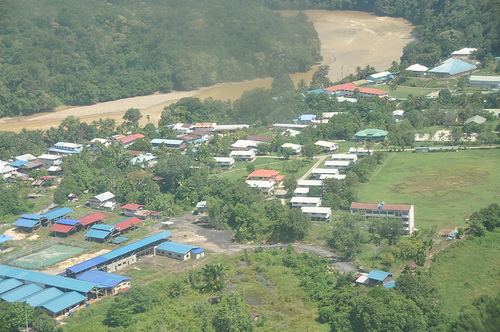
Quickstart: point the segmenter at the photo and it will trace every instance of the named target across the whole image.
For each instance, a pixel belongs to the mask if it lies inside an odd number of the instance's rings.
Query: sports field
[[[467,151],[436,153],[388,153],[384,162],[375,172],[371,180],[360,187],[359,200],[363,202],[373,202],[410,203],[415,205],[415,228],[429,228],[434,227],[441,228],[465,225],[465,220],[472,213],[492,203],[500,201],[500,150],[468,150]]]
[[[42,269],[55,264],[59,262],[67,259],[81,253],[86,250],[78,247],[67,246],[65,245],[54,245],[49,247],[25,256],[16,259],[9,262],[11,264],[21,268],[32,269]]]

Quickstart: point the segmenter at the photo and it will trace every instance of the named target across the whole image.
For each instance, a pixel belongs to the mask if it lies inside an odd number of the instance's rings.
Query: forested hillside
[[[256,1],[236,0],[212,0],[208,1],[188,0],[147,0],[143,1],[121,0],[100,1],[96,0],[0,0],[0,116],[24,115],[49,110],[60,104],[86,104],[173,89],[189,89],[224,81],[240,80],[273,75],[283,72],[305,71],[319,59],[320,44],[315,31],[304,15],[291,18],[282,17]]]
[[[448,55],[452,51],[465,46],[480,48],[480,57],[490,54],[498,56],[500,52],[500,2],[496,0],[257,0],[274,9],[342,9],[368,11],[381,15],[404,17],[417,26],[414,32],[417,40],[406,47],[402,58],[403,62],[410,63],[417,62],[431,67],[441,58]]]

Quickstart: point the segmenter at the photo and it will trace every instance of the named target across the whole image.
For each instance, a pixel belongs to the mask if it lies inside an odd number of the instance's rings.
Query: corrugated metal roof
[[[429,72],[434,73],[442,73],[451,75],[455,75],[473,70],[478,68],[476,66],[464,61],[457,59],[448,59],[441,64],[429,70]]]
[[[90,229],[90,230],[86,232],[85,236],[86,238],[105,239],[112,233],[108,231],[94,230],[96,229]]]
[[[83,226],[87,226],[94,223],[102,220],[105,219],[105,215],[103,213],[99,212],[96,212],[85,216],[78,219],[78,223],[82,225]]]
[[[50,220],[51,220],[62,217],[69,214],[73,212],[73,210],[69,208],[65,207],[60,208],[56,209],[55,209],[48,212],[42,215],[42,217],[47,219]]]
[[[7,279],[0,282],[0,294],[2,294],[15,288],[18,287],[23,284],[22,282],[15,279]]]
[[[93,225],[91,228],[91,230],[94,230],[107,231],[109,232],[114,230],[114,226],[113,225],[105,224],[96,224],[98,225]]]
[[[128,277],[123,276],[115,274],[105,272],[98,270],[90,270],[77,275],[76,277],[77,279],[96,283],[105,288],[112,288],[129,279]]]
[[[373,270],[369,272],[368,277],[368,278],[373,280],[382,281],[392,274],[390,273],[385,271],[377,270]]]
[[[194,249],[200,248],[196,246],[179,243],[173,242],[165,242],[161,244],[157,247],[158,252],[159,251],[167,251],[182,254],[184,255]]]
[[[76,227],[72,226],[59,224],[53,224],[50,228],[50,230],[51,232],[62,233],[66,234],[76,229],[74,228]]]
[[[31,306],[36,307],[40,306],[41,305],[46,302],[50,301],[62,295],[64,293],[63,292],[56,288],[52,287],[41,290],[40,292],[39,292],[28,297],[24,299],[24,303],[25,302]]]
[[[106,262],[108,260],[102,256],[98,256],[77,264],[71,267],[67,268],[66,272],[67,271],[74,274],[79,273],[81,272],[95,267],[102,263]]]
[[[35,294],[42,290],[43,288],[35,284],[27,284],[2,294],[1,299],[6,301],[9,302],[14,302],[19,301],[25,298]]]
[[[46,273],[21,269],[4,265],[0,265],[0,276],[11,278],[16,278],[16,279],[39,284],[70,290],[87,293],[98,285],[57,275],[51,275]]]
[[[77,220],[69,219],[60,219],[59,221],[58,219],[56,223],[58,224],[72,226],[74,226],[79,223],[78,222]]]
[[[43,218],[43,215],[37,214],[23,214],[22,213],[21,218],[26,219],[35,220],[39,220]]]
[[[41,305],[44,308],[55,314],[72,307],[84,301],[86,301],[86,297],[76,292],[68,292],[52,300]]]
[[[32,228],[36,226],[39,222],[38,220],[34,220],[21,218],[19,219],[17,219],[14,223],[15,226],[19,227]]]
[[[142,222],[142,220],[136,217],[133,217],[122,221],[115,224],[114,225],[115,229],[116,229],[121,232],[133,227],[134,226]]]
[[[5,235],[0,235],[0,244],[7,242],[13,239],[11,236]]]

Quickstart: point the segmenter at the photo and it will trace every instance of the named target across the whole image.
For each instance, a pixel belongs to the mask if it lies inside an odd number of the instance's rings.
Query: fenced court
[[[9,265],[14,265],[21,268],[32,269],[42,269],[53,265],[59,262],[79,254],[86,250],[82,248],[58,244],[56,244],[49,247],[43,249],[21,257],[9,261]]]

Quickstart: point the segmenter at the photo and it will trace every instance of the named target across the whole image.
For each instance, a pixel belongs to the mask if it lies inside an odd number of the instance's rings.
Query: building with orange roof
[[[254,171],[248,175],[247,180],[260,181],[258,180],[269,181],[273,181],[279,184],[280,183],[284,180],[284,176],[280,174],[275,170],[259,169]]]
[[[331,86],[324,89],[327,92],[339,96],[350,97],[354,96],[355,91],[357,91],[361,97],[377,97],[381,98],[389,96],[386,91],[380,89],[363,87],[362,86],[358,86],[351,82],[352,83],[346,83],[338,85]]]

